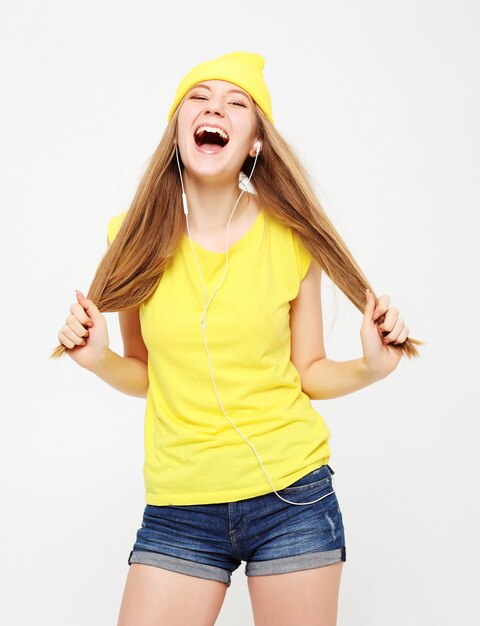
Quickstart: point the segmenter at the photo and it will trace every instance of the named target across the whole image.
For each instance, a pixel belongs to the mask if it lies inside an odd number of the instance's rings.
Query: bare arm
[[[380,380],[382,376],[375,376],[368,368],[363,357],[347,361],[337,361],[325,358],[313,362],[302,374],[302,389],[312,400],[323,399],[329,399],[349,394]]]
[[[144,362],[134,357],[122,356],[110,349],[108,349],[103,359],[90,365],[86,368],[116,389],[128,395],[140,397],[146,397],[148,388],[148,383],[147,364]]]
[[[311,264],[300,286],[298,295],[291,305],[290,317],[291,333],[291,359],[301,378],[302,390],[312,399],[328,399],[348,394],[358,390],[383,378],[369,370],[363,357],[343,362],[336,361],[327,358],[324,345],[321,297],[321,286],[322,270],[313,258]]]
[[[103,357],[85,367],[116,389],[128,395],[139,397],[146,397],[149,384],[148,377],[148,351],[142,338],[139,314],[139,308],[118,312],[124,350],[124,357],[108,348]]]

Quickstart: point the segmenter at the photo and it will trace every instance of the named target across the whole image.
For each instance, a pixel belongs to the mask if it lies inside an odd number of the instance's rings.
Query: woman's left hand
[[[392,372],[397,366],[402,356],[402,351],[395,349],[388,344],[401,344],[407,339],[409,330],[405,325],[404,320],[399,318],[399,311],[396,307],[389,308],[391,298],[385,294],[378,298],[377,306],[375,308],[375,298],[367,288],[366,293],[367,300],[360,332],[365,362],[368,368],[379,378],[383,378]],[[379,318],[385,313],[385,320],[378,325],[374,322]],[[384,336],[382,331],[389,333]]]

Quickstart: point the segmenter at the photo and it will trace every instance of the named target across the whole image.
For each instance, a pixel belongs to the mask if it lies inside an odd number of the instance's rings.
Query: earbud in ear
[[[257,154],[260,152],[262,145],[260,141],[256,141],[253,147],[254,147],[255,150],[256,148]]]

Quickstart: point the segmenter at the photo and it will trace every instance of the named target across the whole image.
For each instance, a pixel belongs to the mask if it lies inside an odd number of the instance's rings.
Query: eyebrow
[[[231,93],[233,92],[238,93],[248,98],[249,98],[248,94],[246,92],[239,89],[233,88],[234,89],[230,89],[227,93]],[[208,89],[209,91],[213,91],[212,90],[210,86],[205,84],[206,83],[198,83],[190,89],[190,91],[198,87],[202,87]]]

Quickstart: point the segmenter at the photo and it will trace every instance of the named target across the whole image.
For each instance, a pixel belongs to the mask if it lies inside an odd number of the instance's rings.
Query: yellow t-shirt
[[[249,232],[229,248],[227,274],[208,307],[205,333],[216,387],[226,414],[255,448],[276,490],[280,490],[330,460],[329,428],[302,389],[299,374],[291,361],[290,302],[296,297],[311,260],[310,254],[293,231],[267,215],[262,208]],[[165,271],[154,293],[140,305],[139,312],[143,339],[148,349],[148,370],[149,382],[144,419],[145,475],[145,503],[155,505],[188,505],[237,501],[273,491],[253,450],[223,414],[213,384],[201,326],[204,306],[204,292],[188,236],[184,234],[180,247]],[[207,292],[207,304],[224,271],[226,254],[206,250],[193,242]],[[126,215],[126,210],[108,221],[108,235],[111,242]]]

